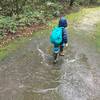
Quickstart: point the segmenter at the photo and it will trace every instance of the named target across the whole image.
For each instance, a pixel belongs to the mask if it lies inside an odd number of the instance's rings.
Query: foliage
[[[6,16],[0,16],[0,32],[2,36],[4,32],[11,31],[9,32],[15,33],[15,32],[17,28],[16,21],[15,23],[14,19],[8,16],[4,17]]]
[[[64,12],[65,14],[65,9],[68,8],[67,10],[72,9],[67,7],[69,6],[67,5],[73,6],[73,4],[76,6],[82,4],[88,5],[88,4],[95,2],[99,2],[100,0],[0,0],[0,35],[2,35],[8,31],[13,32],[11,33],[16,33],[16,31],[18,27],[28,25],[28,26],[35,23],[46,23],[46,21],[52,19],[52,18],[60,16],[60,14]]]
[[[0,0],[0,9],[1,7],[0,13],[3,15],[12,16],[14,14],[18,14],[22,12],[23,8],[28,0]]]
[[[0,16],[0,34],[2,35],[8,31],[13,32],[11,33],[15,33],[17,29],[17,27],[28,25],[28,26],[35,23],[37,24],[40,23],[46,23],[47,20],[51,19],[55,16],[59,16],[60,15],[60,11],[64,8],[59,4],[61,3],[56,3],[45,1],[45,3],[41,5],[40,3],[38,4],[35,3],[37,3],[35,0],[33,4],[30,5],[26,4],[28,5],[23,4],[25,6],[21,7],[21,9],[20,6],[22,6],[22,3],[23,2],[19,1],[21,2],[17,1],[18,2],[16,3],[21,3],[20,5],[12,5],[12,6],[8,3],[10,3],[10,0],[9,0],[6,2],[6,0],[4,0],[4,1],[5,4],[5,1],[9,6],[6,7],[10,7],[8,9],[4,8],[3,10],[3,6],[7,5],[6,4],[1,6],[1,9],[2,13],[1,11],[2,16]],[[32,3],[32,1],[28,2],[30,1],[26,0],[26,2],[30,3],[28,4]],[[18,10],[17,10],[16,6],[18,6],[19,7]],[[34,5],[36,4],[37,5],[38,6],[32,6]],[[0,1],[2,4],[3,2],[3,1]],[[11,2],[11,3],[12,4],[14,1]],[[19,9],[21,11],[18,11]],[[14,6],[15,8],[12,7]]]

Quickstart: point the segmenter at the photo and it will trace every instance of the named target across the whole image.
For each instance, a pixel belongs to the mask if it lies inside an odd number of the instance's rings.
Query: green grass
[[[83,8],[78,12],[72,13],[65,17],[71,22],[79,22],[86,14],[91,13],[92,13],[97,10],[100,10],[100,7],[95,7],[97,8]]]
[[[100,7],[97,7],[93,8],[81,8],[79,12],[72,13],[70,14],[65,16],[68,20],[69,24],[69,28],[71,28],[71,24],[76,23],[77,21],[77,23],[81,21],[81,20],[86,14],[91,13],[92,13],[97,10],[100,10]],[[56,26],[58,23],[59,17],[57,20],[53,20],[48,23],[49,26],[52,27]]]
[[[23,37],[24,38],[20,38],[12,41],[11,43],[4,47],[0,48],[0,60],[2,60],[6,57],[11,53],[15,51],[21,46],[23,46],[28,40],[29,42],[29,38]]]
[[[100,52],[100,21],[96,26],[95,38],[95,42],[97,50],[98,51]]]

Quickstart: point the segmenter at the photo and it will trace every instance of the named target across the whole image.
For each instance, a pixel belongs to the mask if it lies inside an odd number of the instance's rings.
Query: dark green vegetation
[[[47,23],[45,22],[55,17],[59,16],[64,13],[68,13],[72,8],[72,5],[74,9],[80,5],[87,5],[97,3],[99,3],[100,0],[67,0],[69,1],[65,0],[1,0],[0,3],[0,35],[2,36],[6,33],[10,32],[12,33],[16,33],[16,32],[18,28],[18,27],[29,26],[33,24]]]

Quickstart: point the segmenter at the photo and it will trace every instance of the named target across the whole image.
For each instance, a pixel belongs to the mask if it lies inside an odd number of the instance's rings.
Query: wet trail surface
[[[78,30],[74,29],[75,34],[70,34],[69,37],[69,47],[65,49],[65,56],[63,57],[59,57],[58,62],[56,65],[52,64],[52,56],[48,49],[50,47],[49,38],[46,34],[47,34],[46,31],[43,31],[40,36],[34,37],[32,37],[30,41],[18,50],[10,55],[10,56],[6,58],[2,61],[0,63],[0,100],[100,100],[100,54],[96,52],[95,48],[91,43],[87,36],[87,35],[78,34],[86,32],[82,30],[81,29],[77,31]]]

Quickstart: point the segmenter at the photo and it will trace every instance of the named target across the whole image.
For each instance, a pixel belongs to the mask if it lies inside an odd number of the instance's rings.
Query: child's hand
[[[65,47],[68,47],[68,43],[67,44],[66,42]]]

